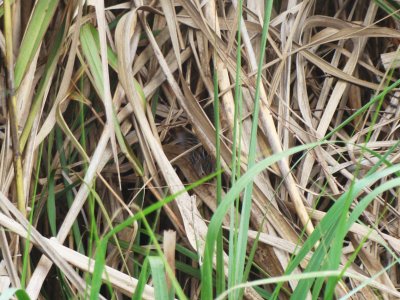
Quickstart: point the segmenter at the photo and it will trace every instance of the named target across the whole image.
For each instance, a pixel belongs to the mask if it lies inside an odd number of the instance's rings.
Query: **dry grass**
[[[243,1],[243,22],[238,23],[238,1],[213,0],[107,1],[60,1],[4,0],[1,7],[0,60],[1,121],[0,140],[0,245],[2,257],[0,264],[0,293],[11,287],[24,288],[31,298],[70,297],[83,294],[91,281],[96,250],[102,241],[107,240],[105,284],[101,289],[102,297],[122,299],[133,294],[137,286],[145,283],[143,297],[151,299],[158,296],[146,267],[145,257],[164,252],[168,289],[178,283],[189,300],[199,298],[201,282],[199,272],[210,220],[217,208],[217,180],[215,175],[189,191],[183,189],[215,171],[216,162],[220,162],[222,170],[221,199],[231,188],[233,174],[246,172],[248,163],[253,164],[250,153],[254,100],[259,93],[260,107],[256,145],[256,162],[299,145],[325,140],[326,144],[282,159],[255,176],[251,198],[248,243],[251,267],[243,297],[256,300],[273,292],[279,276],[289,275],[277,298],[289,299],[314,252],[325,241],[321,237],[304,259],[290,274],[285,273],[292,257],[338,199],[377,165],[380,172],[388,165],[399,163],[400,114],[398,80],[400,28],[396,10],[385,11],[382,6],[396,1],[292,0],[274,1],[263,65],[258,65],[266,1]],[[398,255],[400,251],[399,189],[395,186],[376,196],[344,235],[337,262],[345,277],[334,285],[335,296],[356,299],[400,299]],[[133,222],[108,239],[103,238],[114,228],[154,203],[162,203],[163,208]],[[350,211],[357,208],[361,198],[398,175],[388,174],[363,188],[352,200]],[[214,73],[217,77],[220,108],[220,146],[216,141],[214,110]],[[229,243],[225,240],[221,254],[227,275]],[[232,215],[227,214],[223,221],[224,237],[228,238]],[[273,278],[254,289],[250,287],[252,280]],[[238,169],[232,171],[232,153],[239,158]],[[259,66],[262,70],[261,85],[255,81]],[[162,202],[170,194],[177,194],[173,202]],[[237,101],[241,101],[241,115],[237,116]],[[356,293],[349,295],[363,282],[367,283]],[[320,296],[331,287],[326,281]],[[240,51],[237,41],[238,27],[241,34]],[[150,269],[161,267],[150,259]],[[307,290],[304,297],[311,300],[311,292]],[[252,245],[256,245],[253,258],[250,254]],[[241,87],[240,99],[234,88]],[[327,272],[326,277],[339,275]]]

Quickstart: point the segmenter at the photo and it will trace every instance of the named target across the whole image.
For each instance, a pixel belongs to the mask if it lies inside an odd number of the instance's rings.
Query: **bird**
[[[214,165],[212,157],[210,155],[202,145],[198,139],[193,133],[186,129],[180,129],[175,130],[175,131],[173,144],[181,146],[184,151],[187,152],[187,158],[197,171],[199,176],[202,177],[209,175],[213,170]]]

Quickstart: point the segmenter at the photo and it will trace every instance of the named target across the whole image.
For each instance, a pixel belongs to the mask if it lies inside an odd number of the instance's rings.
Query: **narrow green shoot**
[[[248,169],[252,168],[256,161],[256,154],[257,136],[260,105],[260,90],[262,70],[261,66],[262,66],[264,59],[268,33],[269,23],[271,15],[273,1],[271,0],[265,2],[264,21],[261,42],[261,48],[259,62],[259,67],[257,71],[256,85],[253,116],[250,142],[248,160]],[[244,271],[245,260],[247,249],[247,238],[252,202],[253,180],[251,180],[248,184],[244,192],[239,229],[237,251],[236,257],[235,284],[239,284],[242,283]],[[234,297],[236,297],[239,291],[235,291]]]

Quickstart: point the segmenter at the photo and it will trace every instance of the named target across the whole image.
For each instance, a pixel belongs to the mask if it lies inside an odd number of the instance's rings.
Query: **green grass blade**
[[[67,160],[63,146],[63,142],[61,129],[57,127],[56,130],[56,141],[57,151],[59,152],[60,156],[61,169],[62,169],[64,173],[68,174],[69,170],[67,166],[68,165]],[[84,249],[82,243],[82,236],[77,221],[75,221],[73,225],[72,230],[75,242],[77,246],[78,252],[84,254]],[[71,190],[72,189],[68,189],[69,183],[63,175],[64,188],[65,187],[63,191],[67,200],[68,207],[71,207],[73,200],[73,194]]]
[[[400,15],[399,15],[398,11],[400,8],[399,4],[394,1],[374,0],[377,5],[389,14],[391,15],[398,20],[400,20]]]
[[[16,296],[18,300],[30,300],[30,298],[26,291],[22,289],[12,288],[10,288],[6,290],[0,295],[0,300],[7,300],[14,299],[14,295]]]
[[[351,198],[346,200],[346,204],[341,212],[340,220],[338,225],[336,228],[336,232],[337,232],[327,259],[328,263],[327,269],[335,270],[339,267],[343,245],[346,235],[347,235],[346,224],[347,219],[351,204],[353,200]],[[372,134],[372,130],[377,122],[379,114],[383,103],[384,97],[380,95],[377,100],[376,108],[371,121],[368,132],[366,136],[364,144],[367,144],[370,140]],[[337,284],[339,278],[330,278],[327,283],[325,290],[324,298],[328,300],[333,299],[334,295],[334,291]],[[360,164],[357,164],[357,169],[356,169],[354,177],[357,178],[360,170]],[[360,160],[364,155],[365,150],[366,152],[366,147],[361,147]],[[391,70],[387,80],[388,85],[392,76],[393,70]],[[352,182],[349,189],[353,189],[354,182]]]
[[[356,222],[361,215],[372,201],[376,197],[386,191],[400,185],[400,178],[395,178],[393,179],[383,183],[373,190],[361,200],[353,210],[349,217],[349,218],[346,225],[346,230],[348,231],[352,225],[352,224]],[[394,165],[393,168],[395,168],[399,167],[399,165]]]
[[[93,84],[100,97],[103,99],[103,76],[102,72],[100,55],[99,53],[100,49],[99,32],[90,24],[85,24],[81,29],[81,33],[80,38],[83,52],[94,80]],[[138,159],[134,154],[127,143],[121,131],[120,124],[119,124],[114,111],[113,114],[113,126],[117,140],[122,152],[127,158],[139,176],[143,176],[143,167]],[[108,62],[113,69],[117,70],[118,63],[116,55],[108,45],[107,50],[107,54]],[[144,105],[147,104],[144,93],[139,83],[133,78],[135,88]]]
[[[37,90],[30,109],[28,117],[23,129],[20,140],[20,147],[21,151],[23,151],[31,131],[34,121],[38,114],[44,100],[44,97],[51,84],[51,79],[53,78],[62,49],[62,44],[64,40],[65,36],[65,20],[59,28],[53,43],[45,66],[45,70],[43,75],[40,80]]]
[[[52,235],[55,236],[57,235],[56,220],[56,208],[54,187],[55,185],[54,174],[55,176],[55,171],[51,171],[48,178],[48,198],[46,203],[47,205],[47,211],[49,223]]]
[[[155,300],[167,300],[169,299],[168,292],[163,261],[160,257],[154,257],[150,256],[148,258],[151,269],[152,276],[154,285],[155,296]]]
[[[166,204],[172,201],[179,195],[198,186],[215,177],[216,174],[212,174],[186,187],[181,192],[171,195],[167,197],[163,200],[155,203],[122,222],[116,226],[103,237],[98,244],[95,256],[95,263],[92,280],[92,284],[90,294],[90,299],[96,299],[99,294],[102,282],[102,275],[104,270],[105,262],[105,256],[108,243],[109,239],[125,228],[132,225],[136,220],[142,219],[145,221],[144,217],[149,214],[159,209]]]
[[[107,45],[107,56],[108,62],[112,69],[116,71],[117,71],[118,65],[117,55],[115,54],[109,45]],[[99,34],[96,28],[91,24],[87,24],[88,28],[90,31],[91,32],[91,36],[96,46],[97,52],[100,53],[100,41]]]
[[[251,180],[245,190],[243,198],[241,216],[239,227],[237,246],[235,278],[235,284],[239,284],[242,282],[247,248],[247,239],[252,202],[253,180]],[[258,129],[258,124],[260,105],[260,90],[262,69],[260,66],[257,71],[256,87],[254,101],[254,107],[250,142],[248,160],[248,168],[251,168],[255,164],[256,158],[257,133]],[[269,23],[271,15],[273,1],[270,0],[265,3],[264,20],[261,43],[259,66],[263,64],[268,33]],[[238,291],[235,291],[235,296]]]
[[[0,18],[3,17],[4,13],[4,7],[3,2],[0,6]],[[11,5],[15,3],[13,2],[16,0],[11,0],[9,1]]]
[[[350,215],[349,219],[347,221],[344,226],[344,231],[347,233],[350,229],[350,228],[357,220],[366,209],[369,204],[378,196],[387,191],[396,187],[400,186],[400,178],[395,178],[384,183],[373,190],[359,202]],[[350,265],[350,261],[343,269],[337,278],[333,277],[328,280],[334,280],[335,283],[342,277],[347,269]],[[333,298],[333,289],[327,297]],[[337,263],[337,266],[333,266],[331,267],[337,269],[340,263]],[[356,258],[356,253],[351,257]],[[356,251],[357,252],[361,249],[357,249]],[[333,248],[332,251],[336,251]]]
[[[316,271],[314,270],[323,264],[323,260],[332,242],[336,230],[335,225],[337,221],[337,217],[340,213],[346,200],[349,198],[354,199],[362,190],[362,189],[391,174],[400,171],[400,165],[395,165],[385,169],[378,173],[371,174],[371,175],[360,180],[354,184],[354,188],[345,192],[328,211],[328,212],[315,229],[315,231],[309,237],[294,259],[290,263],[286,271],[286,274],[290,274],[300,263],[313,247],[319,239],[322,239],[320,245],[316,250],[307,267],[305,272]],[[300,282],[293,294],[293,299],[302,299],[296,297],[304,297],[304,292],[311,286],[313,279]],[[278,285],[274,293],[275,300],[277,296],[281,285]]]
[[[216,166],[217,178],[216,194],[217,198],[216,201],[218,206],[220,204],[222,195],[222,175],[219,171],[221,170],[221,158],[220,154],[221,150],[220,131],[220,107],[218,93],[218,77],[217,70],[218,69],[214,68],[214,74],[213,78],[214,84],[214,112],[215,130],[216,152]],[[225,274],[224,253],[223,242],[222,229],[220,229],[218,235],[217,241],[216,268],[216,294],[218,295],[222,293],[225,289]],[[209,275],[212,276],[212,274]]]
[[[393,89],[397,88],[400,84],[400,79],[383,89],[378,95],[376,95],[371,98],[369,102],[368,102],[349,117],[324,137],[323,140],[327,140],[338,132],[359,116],[360,116],[366,111],[373,105],[383,97],[387,96]]]
[[[368,286],[371,281],[376,279],[380,276],[385,272],[387,272],[395,265],[400,263],[400,259],[396,258],[393,262],[389,264],[383,269],[372,276],[363,282],[358,285],[357,287],[353,288],[350,292],[339,299],[339,300],[343,300],[352,299],[355,297],[351,297],[356,294],[365,287]],[[388,248],[385,249],[389,250]]]
[[[91,300],[95,300],[99,298],[100,289],[102,284],[102,276],[105,264],[105,259],[108,240],[104,239],[98,243],[98,246],[96,250],[95,259],[95,264],[94,268],[93,273],[90,290],[90,298]]]
[[[232,153],[232,159],[231,166],[232,170],[231,181],[231,187],[235,184],[236,180],[240,175],[241,145],[241,133],[242,125],[241,121],[242,115],[242,104],[241,73],[241,30],[240,26],[242,18],[243,1],[239,0],[238,3],[237,21],[238,25],[237,32],[237,42],[236,63],[235,86],[235,96],[233,136]],[[236,282],[235,278],[236,270],[236,259],[238,232],[237,228],[239,204],[240,199],[239,196],[235,204],[233,202],[230,213],[229,249],[228,270],[229,270],[228,283],[228,288],[233,286]]]
[[[20,51],[16,60],[15,67],[15,88],[18,89],[27,70],[34,56],[38,50],[47,29],[53,17],[59,2],[59,0],[38,0],[36,3],[20,46]]]
[[[72,131],[71,131],[63,117],[60,106],[59,104],[56,110],[56,117],[57,123],[61,129],[62,129],[66,136],[70,139],[72,144],[86,162],[90,162],[90,159],[86,152],[83,148],[81,144],[79,142],[75,137]]]
[[[323,143],[314,143],[310,144],[298,146],[279,153],[277,153],[257,163],[239,178],[235,184],[225,196],[215,212],[210,222],[206,238],[206,241],[204,253],[204,258],[202,268],[202,293],[209,294],[209,289],[212,288],[212,278],[207,275],[212,273],[213,256],[214,249],[218,231],[222,224],[224,218],[227,212],[231,207],[232,203],[236,200],[238,196],[242,191],[253,179],[257,175],[268,167],[284,158],[299,152],[321,145]]]
[[[141,272],[138,281],[135,291],[135,292],[132,297],[133,300],[138,300],[142,299],[142,295],[146,284],[150,276],[149,263],[148,259],[145,259],[143,265],[141,269]]]
[[[167,276],[168,276],[172,283],[172,287],[167,295],[169,297],[173,298],[173,294],[174,290],[174,288],[179,299],[183,300],[187,299],[172,270],[167,261],[154,233],[154,229],[151,228],[145,216],[143,216],[142,220],[145,227],[156,249],[158,256],[162,261],[164,265]],[[153,225],[156,226],[156,223]]]
[[[36,163],[36,170],[34,178],[33,189],[31,200],[31,210],[29,216],[29,222],[31,226],[33,222],[33,218],[36,206],[35,205],[35,196],[37,193],[38,185],[39,183],[40,167],[42,160],[43,146],[42,142],[39,147],[39,152],[38,159]],[[31,228],[29,226],[28,231],[28,235],[25,241],[23,259],[21,279],[21,287],[25,289],[25,285],[28,273],[28,267],[30,263],[29,255],[30,251]]]
[[[93,84],[98,94],[102,99],[104,98],[103,91],[103,75],[101,65],[101,60],[97,48],[96,41],[92,33],[91,26],[90,24],[86,24],[81,27],[80,38],[81,45],[83,53],[86,59],[91,73],[93,77]]]

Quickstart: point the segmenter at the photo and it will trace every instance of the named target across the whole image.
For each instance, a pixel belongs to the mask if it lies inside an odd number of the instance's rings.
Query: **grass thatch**
[[[4,0],[0,2],[0,124],[0,299],[8,299],[14,295],[19,299],[91,298],[130,299],[213,299],[399,299],[400,205],[400,124],[399,85],[400,4],[393,0],[358,1],[234,0],[137,0],[128,2],[108,1]]]

